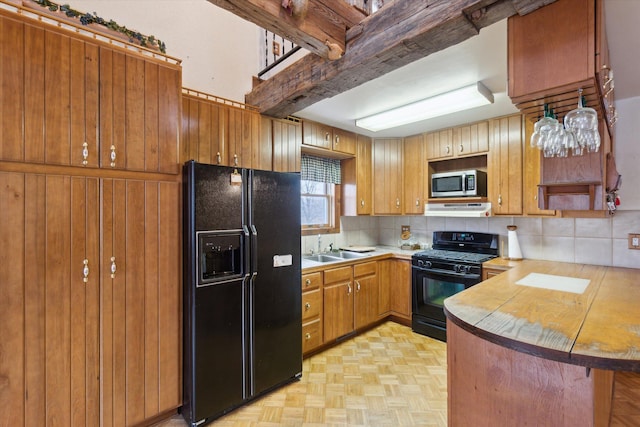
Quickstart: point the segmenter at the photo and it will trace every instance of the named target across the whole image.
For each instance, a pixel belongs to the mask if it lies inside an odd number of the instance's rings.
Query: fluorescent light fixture
[[[374,132],[424,120],[493,103],[494,99],[493,94],[481,82],[471,85],[412,103],[356,120],[356,126]]]

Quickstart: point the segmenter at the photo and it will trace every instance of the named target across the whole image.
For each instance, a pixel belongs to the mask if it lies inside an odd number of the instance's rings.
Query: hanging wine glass
[[[574,151],[573,155],[581,155],[584,149],[590,152],[594,152],[598,151],[600,144],[600,139],[598,129],[598,122],[597,113],[593,108],[585,107],[586,100],[582,95],[583,89],[579,88],[578,107],[565,115],[564,119],[564,123],[566,130],[574,134],[578,148]]]

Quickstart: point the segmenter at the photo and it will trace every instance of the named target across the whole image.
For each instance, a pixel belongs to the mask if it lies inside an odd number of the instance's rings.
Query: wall
[[[257,74],[259,65],[259,53],[256,47],[257,41],[260,36],[258,27],[204,0],[164,0],[160,1],[122,0],[67,0],[58,4],[68,4],[75,9],[84,12],[95,12],[101,17],[148,35],[153,35],[166,43],[168,55],[181,59],[183,70],[183,86],[239,102],[244,102],[244,95],[252,89],[252,76]]]
[[[622,203],[619,209],[640,211],[640,191],[637,190],[640,185],[640,97],[635,97],[622,100],[616,100],[615,104],[618,112],[618,120],[615,126],[615,145],[616,163],[618,170],[622,176],[622,185],[619,193]]]

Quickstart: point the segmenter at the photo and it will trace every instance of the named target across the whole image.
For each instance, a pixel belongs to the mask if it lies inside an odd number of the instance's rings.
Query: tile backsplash
[[[455,218],[411,216],[365,217],[341,217],[341,233],[320,236],[323,249],[333,242],[335,248],[347,245],[382,245],[399,246],[401,225],[410,225],[412,240],[425,246],[430,246],[433,231],[440,230],[473,231],[495,233],[501,235],[501,249],[507,252],[507,225],[513,224],[517,226],[518,240],[524,257],[527,258],[636,268],[640,268],[640,250],[628,250],[628,233],[640,233],[640,211],[618,211],[612,218],[575,218],[511,217],[470,218]],[[302,251],[307,254],[311,249],[317,250],[318,236],[305,236],[302,240]]]

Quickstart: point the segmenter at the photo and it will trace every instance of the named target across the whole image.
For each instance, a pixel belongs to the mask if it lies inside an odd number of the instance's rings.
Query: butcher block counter
[[[447,324],[449,426],[481,425],[492,426],[531,425],[574,426],[608,426],[609,420],[614,370],[640,372],[640,270],[535,260],[523,260],[509,270],[449,298],[444,302]]]

